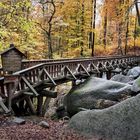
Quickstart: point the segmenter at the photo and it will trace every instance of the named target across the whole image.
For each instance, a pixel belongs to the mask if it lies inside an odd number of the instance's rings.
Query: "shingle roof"
[[[14,44],[10,44],[10,47],[0,54],[1,55],[2,55],[10,51],[11,50],[15,50],[16,51],[21,55],[25,57],[26,57],[25,54],[24,54],[15,47]]]

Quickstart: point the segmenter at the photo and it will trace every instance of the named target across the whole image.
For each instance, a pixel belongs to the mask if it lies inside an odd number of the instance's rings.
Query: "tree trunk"
[[[123,55],[122,46],[122,34],[121,36],[122,32],[122,23],[119,23],[118,28],[118,55]]]
[[[128,41],[129,27],[129,10],[126,14],[126,28],[125,41],[125,53],[124,51],[125,55],[126,55],[128,51]],[[129,0],[126,2],[128,2],[127,5],[129,2]],[[128,6],[128,8],[129,8],[129,7]]]
[[[51,33],[49,33],[48,36],[48,57],[49,59],[53,59],[53,55],[52,44],[51,37]]]
[[[84,4],[84,0],[83,0],[82,5],[82,10],[81,23],[82,24],[81,31],[82,38],[81,43],[81,53],[80,51],[81,56],[83,56],[83,52],[84,44],[84,7],[85,9]]]
[[[135,51],[136,41],[136,33],[137,21],[137,15],[135,19],[135,23],[134,36],[134,49]]]
[[[93,57],[95,54],[95,26],[96,14],[96,0],[94,0],[93,5],[93,12],[92,25],[92,29],[93,31],[94,30],[93,32],[92,30],[92,48],[91,47],[92,51],[91,56]]]
[[[128,40],[129,28],[129,17],[126,22],[126,30],[125,43],[125,56],[127,54],[128,50]]]
[[[118,53],[119,55],[123,55],[122,46],[122,37],[123,23],[123,19],[121,17],[121,13],[122,9],[123,8],[119,9],[119,13],[118,13],[120,20],[119,18],[118,29]],[[120,7],[123,6],[124,2],[124,0],[119,0],[119,5]]]
[[[140,16],[138,4],[138,0],[135,0],[135,4],[137,16],[139,27],[140,25]]]
[[[107,34],[107,9],[105,10],[104,23],[104,37],[103,41],[104,49],[106,49],[107,39],[106,40]]]
[[[89,49],[91,49],[92,43],[92,30],[89,34],[89,43],[88,46],[89,44]],[[91,9],[91,14],[92,12],[91,17],[91,30],[92,28],[93,16],[93,0],[91,0],[91,6],[92,4]]]

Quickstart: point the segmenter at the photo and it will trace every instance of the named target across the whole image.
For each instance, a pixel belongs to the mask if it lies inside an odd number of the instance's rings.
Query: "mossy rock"
[[[90,78],[85,81],[85,82],[80,85],[79,85],[74,88],[65,96],[64,101],[64,105],[65,105],[67,110],[70,115],[71,116],[75,114],[79,111],[79,108],[93,109],[98,107],[97,106],[98,100],[102,99],[106,100],[117,101],[123,97],[124,95],[129,94],[130,96],[131,92],[131,85],[118,82],[107,80],[99,78],[93,77],[91,76]]]

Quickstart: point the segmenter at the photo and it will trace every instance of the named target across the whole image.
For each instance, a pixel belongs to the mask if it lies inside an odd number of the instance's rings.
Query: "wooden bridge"
[[[140,61],[140,56],[113,56],[109,57],[105,57],[87,58],[74,59],[40,60],[21,60],[21,70],[16,71],[11,73],[5,70],[4,65],[0,70],[1,74],[0,81],[0,104],[4,111],[7,113],[11,111],[18,112],[29,112],[33,114],[43,115],[46,110],[51,99],[57,97],[57,92],[55,91],[55,87],[60,84],[70,81],[72,81],[73,86],[76,85],[77,80],[85,79],[92,74],[99,77],[102,77],[103,73],[106,73],[108,79],[110,79],[112,74],[118,73],[138,65]],[[116,67],[120,69],[120,71],[116,71]],[[5,58],[8,58],[7,53]],[[16,65],[16,64],[12,66],[14,67]],[[45,101],[43,100],[45,96]],[[13,51],[11,48],[10,51]],[[37,107],[34,106],[37,104]],[[9,54],[9,49],[8,52]]]

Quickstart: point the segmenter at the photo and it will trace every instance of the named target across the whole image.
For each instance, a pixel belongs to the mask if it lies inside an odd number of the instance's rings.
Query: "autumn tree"
[[[91,50],[91,55],[93,58],[95,51],[94,53],[95,48],[94,44],[95,46],[95,29],[96,15],[96,0],[95,0],[93,1],[92,2],[93,7],[92,18],[92,31],[93,29],[92,34],[92,39],[91,48],[92,52]]]
[[[47,40],[48,50],[48,58],[52,59],[53,57],[52,39],[52,33],[53,19],[56,11],[56,7],[55,2],[54,0],[39,0],[39,3],[41,7],[41,11],[39,12],[43,13],[41,15],[39,14],[40,17],[38,19],[40,20],[36,22],[37,24],[43,32],[44,36],[45,34],[45,39]]]
[[[104,49],[106,49],[107,41],[107,27],[108,13],[108,7],[107,7],[109,3],[108,0],[104,0],[104,4],[102,12],[104,18],[103,19],[103,31],[104,29],[103,34],[103,41]]]
[[[127,54],[131,53],[129,48],[134,48],[133,46],[139,46],[139,35],[140,30],[139,25],[140,25],[139,0],[103,0],[99,1],[95,0],[0,0],[0,21],[1,19],[0,28],[0,52],[10,44],[8,43],[15,43],[22,51],[26,51],[30,52],[30,58],[36,59],[41,58],[47,58],[70,57],[80,57],[100,55],[117,54]]]
[[[139,3],[138,0],[134,0],[134,4],[136,9],[137,19],[138,17],[138,23],[140,27],[140,16],[138,4]]]
[[[14,43],[24,51],[24,50],[28,50],[27,46],[30,46],[32,43],[33,39],[31,35],[32,31],[33,33],[34,26],[31,19],[28,17],[30,17],[30,13],[32,5],[30,1],[31,0],[16,0],[14,1],[6,0],[0,2],[0,12],[1,10],[0,18],[1,22],[0,31],[1,42],[0,43],[2,49],[4,45],[5,46],[9,46],[9,43]],[[26,45],[26,49],[25,47]]]

